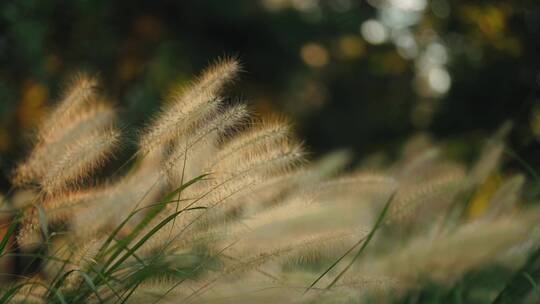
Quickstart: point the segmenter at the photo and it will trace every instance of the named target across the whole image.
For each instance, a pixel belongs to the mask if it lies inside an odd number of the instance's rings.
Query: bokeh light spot
[[[450,88],[451,84],[451,78],[449,74],[445,69],[441,68],[432,68],[428,73],[428,82],[430,86],[436,93],[443,94],[447,92]]]
[[[308,43],[301,48],[300,53],[302,60],[308,65],[312,67],[319,68],[327,65],[329,60],[329,56],[328,52],[325,47],[317,43]]]
[[[384,25],[380,22],[374,19],[370,19],[362,23],[360,30],[362,36],[368,43],[375,44],[380,44],[386,42],[388,38],[388,31]]]

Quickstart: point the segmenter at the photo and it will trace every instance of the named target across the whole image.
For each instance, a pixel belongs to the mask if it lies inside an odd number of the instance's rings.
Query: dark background
[[[4,1],[0,3],[0,162],[2,173],[1,188],[9,188],[7,177],[15,162],[23,156],[28,147],[27,135],[48,106],[55,101],[63,81],[73,72],[81,69],[99,74],[105,92],[121,111],[122,125],[127,129],[139,128],[159,106],[163,95],[173,84],[187,81],[219,56],[236,56],[243,62],[245,73],[227,95],[247,100],[259,114],[277,113],[289,116],[314,156],[339,148],[352,148],[358,157],[364,157],[376,151],[385,151],[392,157],[406,139],[419,132],[427,132],[437,139],[445,141],[458,158],[470,159],[484,139],[507,120],[515,124],[509,139],[510,147],[535,168],[540,167],[540,101],[538,89],[540,84],[540,2],[534,1],[371,0],[367,1],[339,0],[153,1],[89,1],[85,0],[45,1],[30,0]]]

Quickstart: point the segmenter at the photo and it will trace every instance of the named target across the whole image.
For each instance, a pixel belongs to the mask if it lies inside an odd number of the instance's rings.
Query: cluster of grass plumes
[[[538,243],[534,228],[540,213],[523,205],[520,193],[525,181],[521,175],[501,177],[498,168],[503,150],[504,129],[490,139],[477,162],[469,167],[445,158],[441,150],[424,137],[415,138],[406,145],[400,158],[393,166],[369,160],[354,170],[346,170],[349,155],[340,151],[313,163],[307,162],[302,144],[291,135],[289,123],[279,118],[252,119],[245,105],[225,103],[221,95],[225,86],[235,79],[240,67],[236,61],[228,59],[217,62],[190,85],[172,92],[164,108],[140,134],[139,149],[121,168],[130,167],[126,174],[119,177],[118,170],[105,180],[92,177],[109,159],[122,141],[114,122],[114,111],[98,93],[96,79],[86,76],[77,77],[64,96],[37,130],[35,147],[13,174],[14,189],[2,203],[2,211],[15,214],[0,243],[0,262],[18,257],[25,270],[2,274],[6,278],[0,288],[0,302],[65,303],[191,303],[360,302],[370,299],[389,301],[416,294],[427,284],[432,284],[449,291],[471,273],[497,265],[502,269],[501,284],[522,264]],[[498,295],[496,290],[486,296],[493,301]]]

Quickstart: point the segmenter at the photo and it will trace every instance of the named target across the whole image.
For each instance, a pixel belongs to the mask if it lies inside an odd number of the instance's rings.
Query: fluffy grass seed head
[[[219,95],[225,85],[234,79],[239,71],[240,67],[237,61],[233,59],[226,59],[217,62],[203,73],[193,84],[182,90],[177,91],[170,94],[170,104],[164,108],[142,134],[139,143],[141,151],[145,154],[163,144],[199,125],[200,122],[212,117],[218,110],[221,103]]]
[[[65,122],[58,122],[64,126],[56,132],[48,134],[47,138],[42,138],[35,146],[26,160],[17,167],[13,175],[13,181],[15,185],[20,186],[27,184],[31,182],[36,182],[45,175],[55,161],[55,159],[52,155],[57,156],[62,155],[69,145],[84,137],[92,135],[92,133],[103,131],[111,128],[116,117],[113,107],[103,102],[94,102],[82,107],[77,113],[73,113],[70,119]]]
[[[112,153],[119,143],[120,133],[112,129],[107,131],[97,133],[90,135],[75,142],[67,147],[65,152],[49,169],[41,181],[42,188],[47,193],[51,194],[57,191],[63,191],[70,185],[80,182],[83,178],[88,176],[92,171],[102,165],[105,161]]]

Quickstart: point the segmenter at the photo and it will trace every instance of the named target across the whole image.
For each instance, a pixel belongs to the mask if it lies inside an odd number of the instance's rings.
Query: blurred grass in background
[[[105,89],[121,110],[123,123],[130,126],[140,126],[161,102],[161,97],[174,83],[182,83],[218,56],[238,56],[244,64],[245,73],[241,82],[232,89],[250,102],[259,113],[276,112],[292,117],[300,134],[315,153],[346,147],[354,148],[358,156],[365,156],[382,148],[391,151],[411,135],[419,131],[427,131],[450,142],[450,150],[466,158],[471,147],[507,120],[514,121],[514,130],[510,137],[511,146],[536,169],[540,166],[540,106],[538,90],[540,82],[540,2],[533,0],[525,1],[373,0],[363,1],[339,0],[153,1],[53,1],[21,0],[0,2],[0,165],[3,169],[1,188],[8,188],[7,174],[26,147],[25,136],[55,99],[64,79],[78,69],[99,73]]]

